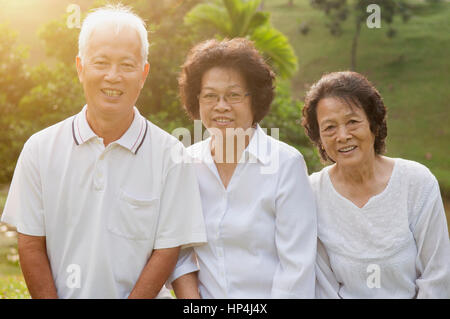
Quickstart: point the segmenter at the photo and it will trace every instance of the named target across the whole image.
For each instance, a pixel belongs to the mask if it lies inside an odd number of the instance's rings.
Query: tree
[[[57,61],[62,62],[71,67],[75,70],[75,58],[78,53],[78,39],[79,29],[75,28],[68,28],[66,22],[68,14],[67,14],[58,19],[56,19],[49,22],[40,27],[38,31],[38,37],[45,42],[46,56],[55,58]]]
[[[292,97],[289,81],[285,80],[281,81],[278,81],[276,88],[276,94],[269,113],[259,125],[263,128],[267,128],[267,134],[272,135],[272,128],[279,128],[279,139],[298,149],[303,155],[310,173],[318,170],[322,167],[317,150],[313,148],[311,143],[306,135],[302,126],[301,125],[301,120],[303,103],[293,98]]]
[[[194,29],[204,38],[215,35],[221,38],[247,37],[255,42],[255,47],[266,56],[277,73],[284,78],[290,77],[296,72],[298,65],[295,53],[287,38],[279,31],[272,26],[270,22],[270,14],[259,10],[261,4],[261,0],[250,0],[246,1],[238,0],[217,0],[210,3],[205,3],[199,4],[186,14],[185,21],[186,24]]]
[[[16,162],[25,139],[23,132],[27,128],[18,121],[19,117],[19,111],[17,105],[22,97],[32,86],[29,74],[26,70],[24,64],[25,59],[28,53],[26,49],[17,45],[17,34],[6,25],[0,24],[0,132],[0,183],[8,182],[12,176]]]
[[[351,70],[356,70],[357,64],[357,50],[361,29],[368,16],[367,9],[369,5],[378,5],[381,10],[380,18],[389,25],[387,36],[391,37],[395,36],[395,29],[393,29],[391,25],[395,15],[400,15],[405,23],[410,19],[410,11],[405,0],[356,0],[351,2],[346,0],[310,0],[312,6],[325,12],[329,19],[327,25],[332,35],[337,36],[341,35],[342,31],[342,23],[352,14],[355,19],[355,24],[351,50]]]
[[[21,123],[27,128],[26,135],[29,136],[35,132],[54,124],[62,120],[79,112],[84,103],[84,95],[76,73],[71,70],[65,63],[59,62],[51,68],[43,64],[39,65],[31,70],[31,78],[34,86],[19,100],[18,106]]]
[[[133,5],[140,16],[144,17],[147,21],[151,22],[149,38],[150,44],[149,52],[150,72],[143,90],[137,103],[140,105],[144,115],[161,127],[169,132],[178,127],[189,127],[191,122],[187,115],[181,108],[178,92],[178,83],[177,79],[180,71],[180,67],[183,63],[188,52],[195,42],[195,36],[189,28],[183,27],[183,20],[186,13],[200,2],[196,0],[164,2],[158,0],[154,0],[149,5],[152,9],[146,10]],[[158,2],[160,7],[157,11],[153,6],[153,2]]]

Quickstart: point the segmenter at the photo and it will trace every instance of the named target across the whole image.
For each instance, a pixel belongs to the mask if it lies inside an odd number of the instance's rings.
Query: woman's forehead
[[[202,77],[202,87],[229,87],[234,86],[245,87],[245,80],[242,74],[238,71],[232,68],[220,67],[214,67],[206,71],[205,71]]]
[[[357,115],[358,116],[365,116],[365,112],[363,108],[354,100],[349,98],[339,97],[325,97],[320,100],[317,106],[317,118],[333,118],[339,116],[348,117]]]

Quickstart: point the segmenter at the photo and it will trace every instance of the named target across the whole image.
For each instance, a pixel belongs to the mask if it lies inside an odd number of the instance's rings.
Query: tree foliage
[[[21,114],[17,107],[20,100],[32,86],[29,74],[24,65],[24,61],[27,55],[27,49],[17,46],[17,34],[7,25],[0,24],[0,133],[0,183],[8,181],[12,175],[17,157],[24,142],[23,133],[26,129],[19,120]]]
[[[351,69],[355,70],[357,66],[356,64],[357,46],[362,25],[366,20],[368,16],[367,7],[374,4],[379,6],[381,10],[381,19],[390,26],[387,29],[387,36],[391,37],[395,36],[396,30],[392,27],[392,23],[396,15],[400,15],[405,23],[411,18],[409,6],[405,0],[324,0],[310,0],[312,7],[322,10],[328,18],[326,25],[332,35],[339,36],[343,33],[342,25],[350,16],[354,18],[353,40],[351,54]]]
[[[316,150],[312,146],[301,125],[301,116],[303,103],[293,98],[291,92],[289,81],[283,80],[277,84],[275,98],[271,106],[271,109],[269,113],[260,124],[262,128],[268,128],[268,135],[271,128],[279,128],[279,139],[298,149],[303,155],[310,173],[319,170],[322,166],[319,160],[319,156]]]
[[[66,23],[67,15],[63,15],[60,19],[53,20],[41,26],[38,32],[39,38],[44,41],[46,50],[46,55],[54,58],[58,61],[64,63],[69,66],[74,66],[75,60],[78,50],[78,39],[79,29],[75,28],[68,28]]]
[[[262,0],[218,0],[199,4],[186,14],[185,21],[186,25],[192,27],[195,32],[204,38],[210,37],[214,35],[222,38],[247,37],[253,41],[257,49],[264,54],[275,70],[282,77],[287,78],[293,75],[297,71],[298,65],[297,58],[293,49],[285,35],[273,27],[270,22],[270,16],[269,12],[258,11]]]

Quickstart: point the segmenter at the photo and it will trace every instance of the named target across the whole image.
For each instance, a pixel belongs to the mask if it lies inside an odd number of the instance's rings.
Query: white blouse
[[[224,187],[212,158],[210,147],[210,138],[187,149],[198,162],[195,166],[200,188],[208,243],[205,245],[181,251],[179,261],[170,279],[172,281],[182,275],[197,270],[193,250],[198,261],[199,271],[198,275],[201,298],[314,298],[316,242],[317,230],[314,198],[309,182],[305,163],[301,154],[295,149],[266,135],[264,131],[258,126],[235,171],[227,188]]]
[[[316,294],[317,298],[450,298],[450,244],[445,214],[437,180],[425,166],[416,162],[397,158],[388,184],[384,191],[374,196],[361,208],[337,192],[333,186],[329,175],[330,165],[309,177],[317,199],[318,215],[318,242],[316,266],[317,279]]]

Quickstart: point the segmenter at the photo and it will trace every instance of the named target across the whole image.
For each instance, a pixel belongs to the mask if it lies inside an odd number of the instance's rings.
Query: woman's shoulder
[[[312,187],[315,192],[321,191],[320,190],[321,186],[327,177],[328,171],[332,166],[333,165],[329,165],[324,167],[319,171],[315,172],[309,175],[309,180]]]
[[[306,163],[303,154],[297,148],[277,139],[267,135],[267,138],[261,140],[264,142],[258,145],[258,151],[267,161],[267,165],[275,166],[280,168],[279,172],[288,170],[297,165],[306,169]]]
[[[411,186],[416,186],[432,183],[436,181],[435,177],[428,167],[418,162],[401,158],[392,158],[396,163],[399,174],[396,175],[404,181],[408,181]]]
[[[191,145],[186,148],[188,154],[193,157],[200,157],[205,147],[207,147],[210,140],[210,138],[203,140],[198,142]]]
[[[436,210],[431,208],[435,205],[436,201],[442,201],[440,191],[439,184],[436,178],[430,170],[424,165],[415,161],[398,158],[396,159],[398,167],[397,182],[399,192],[406,192],[409,216],[410,226],[414,228],[421,216],[427,215],[435,213],[440,214],[445,214],[444,210],[442,206]]]
[[[267,136],[270,145],[267,148],[274,151],[277,151],[280,156],[281,160],[282,159],[304,158],[300,151],[296,148],[278,139],[274,138],[270,136]]]
[[[425,202],[440,196],[439,184],[436,178],[430,170],[424,165],[416,161],[399,158],[395,158],[396,164],[397,165],[396,180],[394,183],[396,187],[395,191],[402,192],[406,192],[410,212],[417,212],[421,206],[422,207]]]

